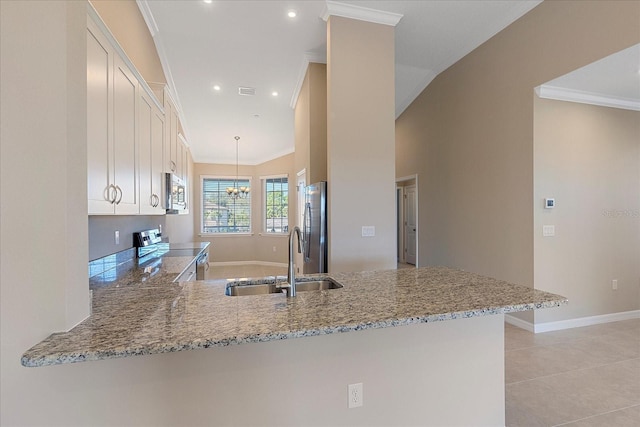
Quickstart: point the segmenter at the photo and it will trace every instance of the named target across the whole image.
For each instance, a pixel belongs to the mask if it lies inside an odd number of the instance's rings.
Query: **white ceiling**
[[[574,71],[552,80],[542,85],[537,91],[540,97],[576,102],[580,102],[623,109],[640,110],[640,43],[594,62]]]
[[[137,0],[154,37],[171,88],[182,112],[184,130],[195,162],[235,164],[235,134],[240,136],[240,164],[258,164],[294,151],[294,99],[304,74],[305,59],[317,60],[326,56],[326,23],[320,18],[326,6],[325,1],[214,1],[209,4],[202,1]],[[461,1],[347,1],[341,3],[402,14],[402,18],[396,27],[396,115],[400,114],[430,82],[436,76],[538,4],[540,0],[528,1]],[[252,97],[238,95],[238,86],[256,87],[256,95]],[[289,10],[296,10],[297,16],[292,19],[286,15]],[[213,85],[221,85],[221,91],[213,91]],[[277,97],[272,96],[273,91],[279,92]]]

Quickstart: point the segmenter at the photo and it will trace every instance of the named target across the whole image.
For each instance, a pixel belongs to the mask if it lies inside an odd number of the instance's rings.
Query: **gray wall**
[[[165,216],[157,215],[159,216],[89,216],[88,226],[89,240],[89,260],[93,260],[133,247],[133,233],[147,229],[158,228],[162,228],[164,237],[168,237],[167,230],[165,226]],[[115,231],[118,230],[120,235],[120,242],[117,246],[115,243]]]

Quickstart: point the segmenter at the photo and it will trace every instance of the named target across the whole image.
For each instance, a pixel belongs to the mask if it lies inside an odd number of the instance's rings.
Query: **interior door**
[[[405,221],[405,237],[404,241],[405,251],[405,262],[414,265],[416,264],[416,251],[417,221],[416,190],[415,186],[408,186],[405,190],[405,207],[404,211]]]

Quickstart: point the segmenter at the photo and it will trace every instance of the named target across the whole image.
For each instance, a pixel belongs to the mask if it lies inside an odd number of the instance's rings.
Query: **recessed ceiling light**
[[[272,94],[272,96],[276,97],[277,95],[278,97],[278,92],[277,91],[273,91]]]
[[[289,10],[287,14],[287,16],[291,18],[295,18],[297,15],[296,11],[294,10]]]
[[[221,89],[222,88],[218,85],[214,85],[213,88],[215,91],[220,91]]]
[[[202,0],[204,1],[204,3],[210,4],[214,1],[212,0]]]

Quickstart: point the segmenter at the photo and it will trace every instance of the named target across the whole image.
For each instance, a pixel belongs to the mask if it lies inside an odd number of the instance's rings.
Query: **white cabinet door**
[[[184,145],[180,139],[177,144],[177,148],[176,161],[177,164],[176,173],[180,178],[184,180],[183,167],[184,149]]]
[[[117,214],[137,214],[139,210],[137,154],[136,119],[137,89],[138,85],[137,80],[120,56],[114,55],[114,107],[113,111],[114,121],[114,181],[118,194],[115,204]]]
[[[179,134],[178,149],[177,173],[184,182],[186,191],[185,196],[185,200],[187,207],[187,211],[189,208],[189,187],[190,183],[189,174],[189,150],[183,136]]]
[[[147,94],[142,89],[139,104],[138,125],[139,135],[139,171],[140,193],[140,214],[151,215],[165,213],[162,203],[161,191],[162,185],[161,179],[163,170],[163,154],[164,118],[163,114]]]
[[[178,127],[179,119],[177,110],[170,98],[167,92],[165,92],[164,100],[165,118],[166,121],[165,126],[165,168],[165,172],[177,173],[178,163],[178,158],[177,154],[178,146]]]
[[[101,32],[89,21],[87,33],[87,129],[88,193],[88,214],[113,214],[115,208],[114,204],[117,196],[117,191],[114,185],[114,168],[112,122],[113,94],[111,90],[113,77],[113,51]]]
[[[151,126],[152,147],[151,148],[151,183],[152,193],[157,195],[158,201],[156,208],[156,214],[165,214],[166,208],[163,204],[163,197],[164,165],[163,146],[165,139],[165,117],[163,112],[155,106],[153,112]]]
[[[189,164],[189,149],[185,146],[184,148],[183,167],[184,178],[183,178],[185,185],[185,192],[186,210],[188,211],[190,208],[190,187]]]
[[[137,162],[137,137],[136,120],[138,81],[128,67],[103,34],[89,18],[87,28],[87,145],[88,211],[89,215],[104,214],[137,214],[139,210],[139,194]]]

